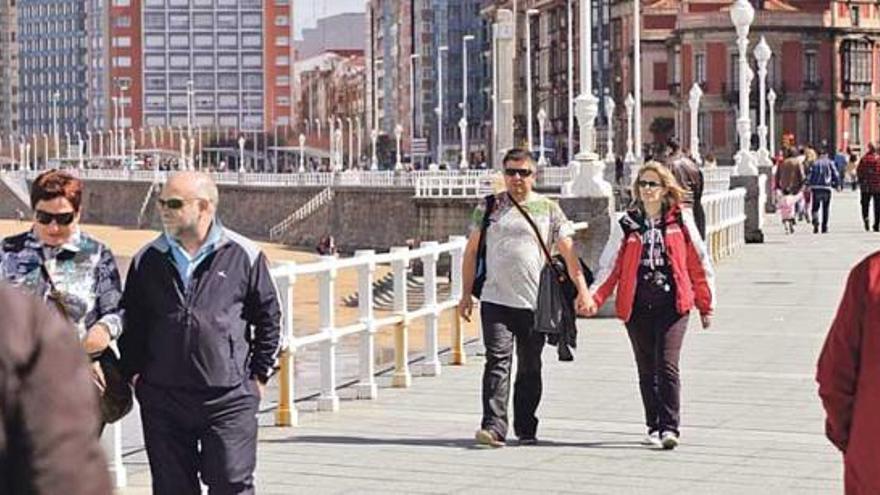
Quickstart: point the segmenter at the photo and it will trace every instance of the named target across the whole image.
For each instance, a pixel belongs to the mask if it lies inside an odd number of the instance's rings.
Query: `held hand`
[[[94,360],[91,364],[90,369],[92,376],[93,381],[97,386],[102,394],[106,388],[106,380],[103,371],[99,362]]]
[[[587,294],[579,294],[575,301],[575,308],[577,313],[582,316],[589,317],[594,316],[598,311],[597,305],[591,296]]]
[[[711,326],[712,320],[712,316],[707,314],[703,315],[700,316],[701,320],[702,328],[705,329],[709,329]]]
[[[90,328],[87,333],[85,338],[82,343],[86,353],[90,355],[99,353],[108,347],[111,340],[109,332],[105,325],[100,323],[97,323]]]
[[[470,295],[463,295],[458,305],[458,310],[459,314],[465,321],[470,322],[473,310],[474,303]]]

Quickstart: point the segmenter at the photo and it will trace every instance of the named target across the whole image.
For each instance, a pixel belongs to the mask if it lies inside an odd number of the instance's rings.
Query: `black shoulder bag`
[[[570,348],[576,348],[576,311],[573,303],[578,294],[578,290],[568,274],[564,259],[561,255],[552,256],[549,249],[542,236],[540,230],[526,210],[508,193],[510,199],[534,230],[547,261],[540,274],[538,299],[535,314],[535,324],[534,329],[539,332],[549,334],[548,340],[550,344],[557,344],[559,359],[565,361],[574,360]],[[584,262],[579,258],[585,278],[590,271]]]
[[[487,272],[486,261],[486,235],[488,227],[490,223],[490,216],[494,207],[496,199],[495,194],[485,196],[486,208],[482,219],[481,232],[478,248],[475,272],[475,276],[472,288],[472,295],[478,299],[480,298],[486,279]]]
[[[102,422],[106,424],[113,423],[123,418],[133,408],[133,398],[132,389],[121,370],[120,361],[113,349],[109,347],[96,356],[92,356],[92,362],[97,362],[101,369],[104,380],[103,384],[99,383],[97,379],[93,378],[99,394],[99,403]],[[58,310],[63,317],[72,323],[70,314],[64,301],[63,293],[58,290],[45,264],[42,264],[41,270],[49,285],[50,290],[48,299]]]

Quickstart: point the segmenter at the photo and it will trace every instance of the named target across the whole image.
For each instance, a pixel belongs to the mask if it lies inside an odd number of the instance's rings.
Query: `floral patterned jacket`
[[[83,340],[88,329],[97,323],[105,324],[111,336],[114,340],[122,333],[122,319],[119,305],[121,298],[121,280],[113,254],[108,247],[84,233],[77,231],[68,242],[59,247],[44,246],[31,230],[2,240],[0,247],[0,278],[48,300],[53,288],[58,292],[68,317],[76,325],[79,339]]]

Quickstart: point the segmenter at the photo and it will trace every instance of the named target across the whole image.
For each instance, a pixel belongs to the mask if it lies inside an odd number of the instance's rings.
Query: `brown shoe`
[[[505,441],[492,431],[485,429],[479,429],[475,434],[475,439],[478,444],[487,446],[495,448],[499,448],[505,446]]]

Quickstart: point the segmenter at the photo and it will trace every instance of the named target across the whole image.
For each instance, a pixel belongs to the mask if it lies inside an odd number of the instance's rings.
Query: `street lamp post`
[[[757,129],[759,140],[759,144],[758,157],[761,165],[770,167],[772,164],[767,146],[766,105],[765,107],[766,89],[767,66],[772,54],[772,52],[763,35],[753,52],[758,64],[759,88],[759,124]]]
[[[115,96],[112,99],[114,111],[112,130],[113,134],[113,139],[111,147],[111,155],[116,156],[118,152],[118,144],[117,137],[119,133],[119,98]]]
[[[246,171],[244,164],[244,152],[245,148],[246,140],[243,135],[238,138],[239,152],[239,167],[238,171],[240,174]]]
[[[547,115],[544,109],[540,108],[537,115],[539,126],[539,140],[540,152],[539,156],[538,165],[539,166],[543,167],[547,165],[547,160],[545,154],[544,137]]]
[[[336,129],[336,143],[335,148],[337,156],[337,170],[344,170],[343,153],[343,135],[342,122],[340,118],[339,125]]]
[[[125,102],[125,91],[129,88],[124,83],[119,86],[120,94],[119,101],[119,119],[120,129],[119,135],[120,141],[120,156],[124,159],[126,155],[126,131],[125,133],[126,126],[124,110]]]
[[[335,124],[335,118],[331,116],[328,120],[328,137],[329,143],[330,165],[330,170],[332,171],[336,170],[337,166],[336,160],[337,156],[335,152],[335,135],[336,135],[334,126]]]
[[[348,169],[353,169],[355,164],[354,153],[353,144],[354,146],[354,138],[353,140],[354,132],[353,121],[349,116],[346,119],[348,126]]]
[[[736,171],[737,175],[757,175],[757,169],[749,152],[751,124],[749,113],[749,87],[747,79],[749,71],[747,57],[749,29],[755,14],[754,9],[748,0],[736,0],[730,11],[731,20],[736,29],[739,58],[739,97],[740,113],[737,122],[737,128],[739,136],[739,150],[738,154],[739,164]]]
[[[49,137],[47,133],[43,132],[42,135],[43,139],[44,157],[44,168],[48,168],[49,152]]]
[[[358,169],[362,169],[362,140],[363,134],[362,123],[360,115],[355,117],[357,130],[356,133],[357,146],[356,149],[356,164]]]
[[[187,141],[192,141],[193,111],[193,101],[194,95],[193,82],[191,79],[187,81],[187,88],[186,92],[187,98]],[[190,148],[188,169],[194,170],[193,153],[192,145]]]
[[[24,145],[25,152],[24,155],[24,169],[26,170],[30,170],[30,155],[31,145],[28,141]]]
[[[92,136],[92,135],[91,131],[86,131],[87,141],[87,151],[89,160],[91,161],[93,157]]]
[[[526,12],[526,88],[527,107],[526,111],[527,125],[527,145],[529,153],[533,152],[533,122],[534,116],[532,112],[533,108],[532,87],[532,69],[531,46],[531,17],[540,13],[535,9],[528,9]]]
[[[634,0],[633,25],[634,36],[633,79],[635,98],[634,103],[635,125],[634,129],[635,151],[635,158],[641,161],[643,154],[642,129],[642,98],[641,59],[641,11],[640,0]]]
[[[703,95],[700,85],[695,82],[692,87],[689,93],[690,125],[690,150],[691,156],[696,163],[700,163],[701,161],[699,150],[699,142],[698,121],[700,101]]]
[[[314,119],[315,124],[317,129],[318,139],[320,140],[322,136],[321,135],[321,130],[322,124],[320,119]]]
[[[468,58],[468,43],[476,38],[472,35],[466,35],[462,37],[463,57],[463,77],[462,81],[463,93],[461,107],[462,105],[462,116],[459,122],[462,146],[459,168],[464,170],[469,168],[468,153]]]
[[[613,147],[613,132],[614,134],[613,120],[615,105],[614,99],[609,95],[605,95],[605,110],[607,123],[606,150],[605,161],[614,163],[615,157]]]
[[[398,123],[395,128],[396,146],[396,157],[395,170],[399,171],[403,169],[403,166],[401,160],[401,138],[403,131],[403,127]]]
[[[770,156],[775,157],[776,152],[775,143],[776,145],[775,122],[775,104],[777,96],[773,88],[770,88],[767,95],[767,101],[769,108],[769,140],[768,138]]]
[[[568,87],[568,98],[566,107],[568,116],[568,133],[567,146],[568,150],[567,159],[570,163],[572,161],[574,148],[574,104],[575,100],[574,91],[574,71],[573,24],[574,19],[573,14],[573,0],[568,0],[567,7],[568,18],[567,23],[567,35],[568,75],[567,79]]]
[[[299,136],[299,166],[298,170],[300,174],[305,172],[304,147],[306,139],[305,135],[301,134]]]
[[[635,160],[635,156],[633,150],[633,125],[634,99],[632,93],[629,93],[625,101],[625,105],[627,116],[627,151],[625,157],[625,163],[632,164]]]
[[[410,54],[410,85],[410,106],[410,149],[412,155],[413,144],[416,137],[416,97],[418,81],[417,80],[416,62],[420,58],[420,54],[416,53]]]
[[[38,170],[39,147],[38,137],[35,132],[32,136],[32,140],[33,160],[34,170]]]
[[[438,46],[438,58],[437,62],[438,66],[438,95],[437,106],[435,110],[437,117],[437,153],[436,162],[439,167],[442,160],[443,130],[443,53],[448,50],[448,46]]]
[[[371,132],[372,151],[371,156],[371,163],[370,170],[374,171],[378,170],[377,144],[378,135],[378,131],[375,127]]]
[[[57,105],[60,98],[60,92],[55,91],[52,95],[53,111],[53,140],[55,148],[56,155],[56,159],[60,159],[59,131],[58,126],[58,110]]]
[[[66,158],[70,158],[71,138],[70,132],[69,131],[65,131],[65,142],[66,146],[65,155]]]

